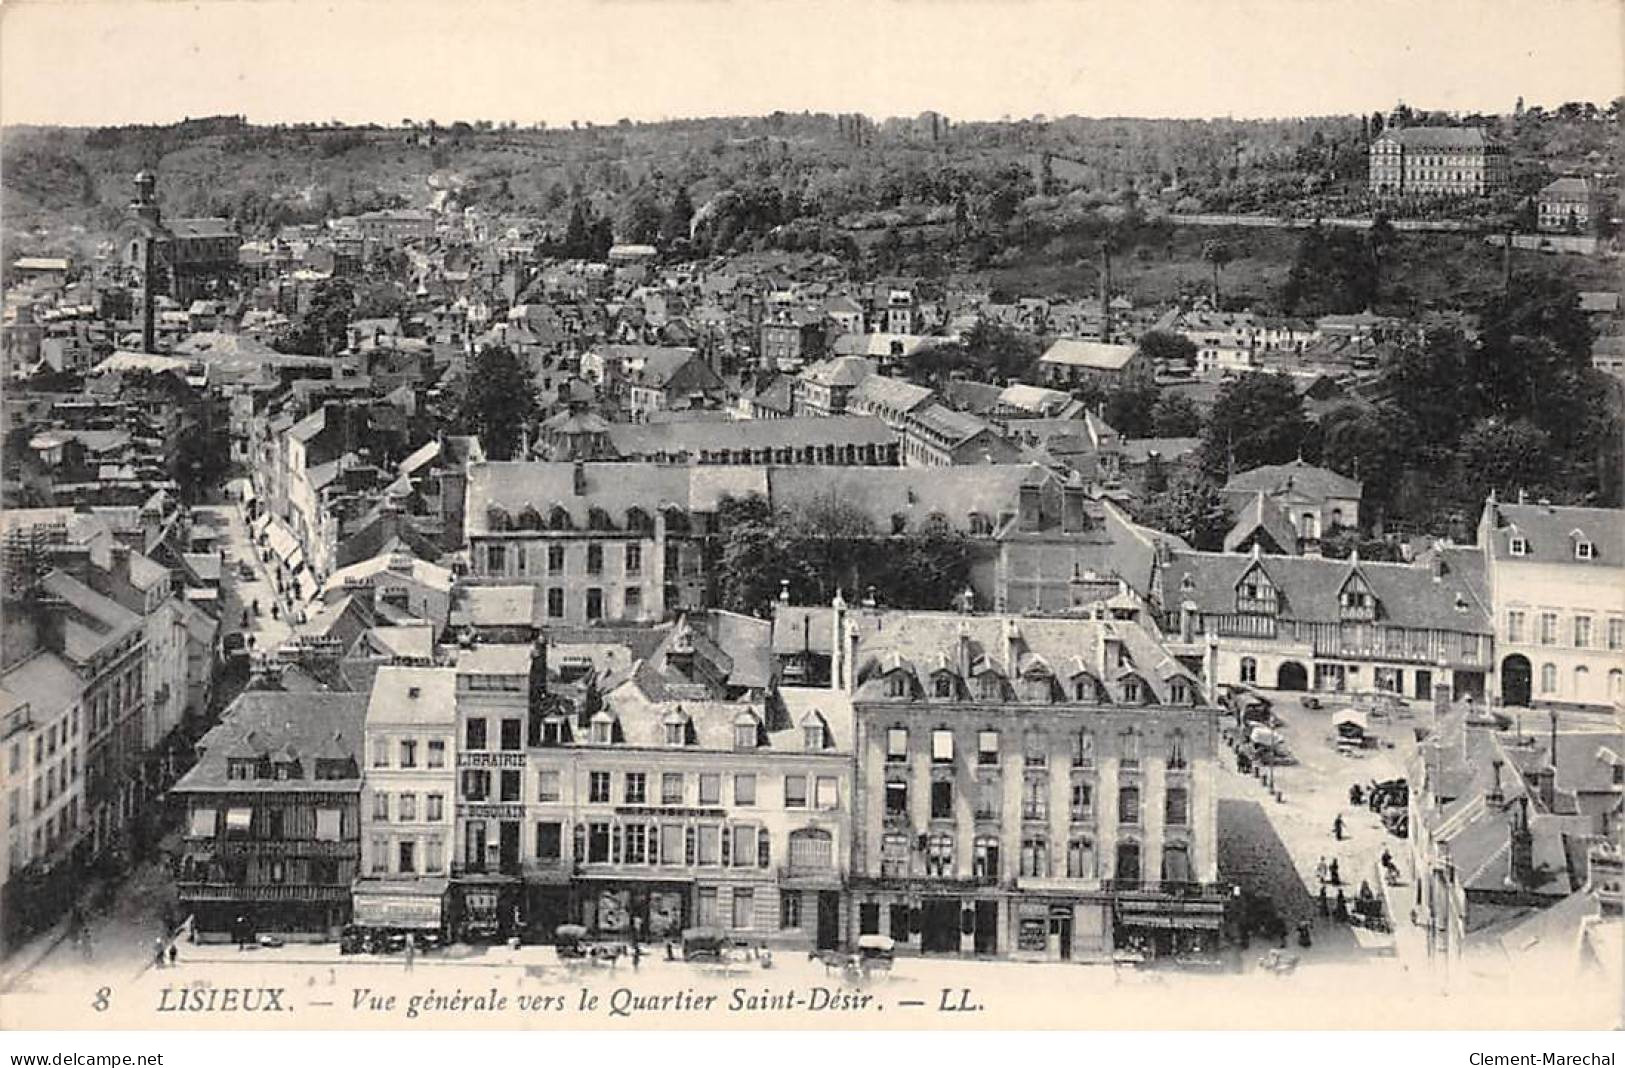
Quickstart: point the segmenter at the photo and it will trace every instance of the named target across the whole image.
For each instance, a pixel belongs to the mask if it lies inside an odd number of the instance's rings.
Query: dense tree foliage
[[[1210,477],[1224,481],[1230,474],[1263,465],[1288,462],[1299,456],[1312,461],[1319,455],[1316,430],[1309,420],[1292,379],[1285,375],[1256,373],[1229,380],[1222,385],[1203,435],[1201,467]]]
[[[1028,377],[1041,352],[1038,340],[1032,336],[999,324],[980,322],[958,339],[925,345],[905,358],[904,367],[909,377],[917,382],[941,388],[958,372],[975,381],[1003,384]]]
[[[304,314],[298,317],[290,328],[273,340],[272,344],[278,351],[291,354],[332,356],[346,346],[349,323],[356,317],[357,307],[355,289],[351,282],[342,278],[331,278],[318,283],[313,291],[310,303]]]
[[[738,612],[764,613],[784,588],[795,603],[828,603],[839,589],[850,601],[871,595],[884,605],[909,608],[946,608],[969,581],[973,550],[969,540],[954,532],[921,530],[895,535],[877,530],[867,514],[833,494],[776,512],[759,496],[725,499],[718,507],[718,524],[721,531],[719,597],[723,606]]]
[[[538,409],[534,386],[525,366],[512,351],[504,346],[493,345],[485,347],[476,357],[470,370],[460,421],[465,431],[478,436],[486,455],[493,460],[516,459],[527,426]]]
[[[1200,471],[1184,469],[1174,476],[1162,491],[1151,494],[1138,513],[1137,519],[1153,528],[1177,535],[1196,549],[1215,551],[1222,548],[1225,535],[1233,524],[1234,518],[1219,489],[1218,483]]]

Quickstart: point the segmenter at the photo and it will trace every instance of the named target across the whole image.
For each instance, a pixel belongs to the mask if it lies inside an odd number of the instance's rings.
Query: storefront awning
[[[445,894],[449,883],[445,878],[402,881],[357,882],[353,889],[353,922],[359,926],[421,930],[437,929],[442,926]]]
[[[1218,914],[1190,914],[1168,915],[1145,913],[1128,913],[1119,916],[1119,923],[1125,927],[1157,928],[1164,929],[1206,929],[1219,930],[1223,925],[1223,916]]]
[[[264,535],[272,517],[268,514],[263,513],[251,521],[250,526],[251,532],[256,539]]]
[[[290,530],[281,522],[273,519],[266,531],[269,546],[277,557],[285,561],[289,559],[294,553],[300,551],[299,543]]]

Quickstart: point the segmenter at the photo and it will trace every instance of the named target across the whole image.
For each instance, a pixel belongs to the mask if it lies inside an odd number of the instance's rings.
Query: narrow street
[[[222,585],[222,633],[242,632],[252,636],[254,652],[267,653],[276,649],[294,633],[285,611],[280,609],[273,619],[272,608],[279,600],[267,566],[260,558],[240,506],[234,502],[197,506],[193,521],[208,524],[221,531],[221,549],[223,554]],[[244,578],[241,568],[246,563],[253,577]],[[251,610],[256,601],[261,609],[257,615]],[[245,612],[248,626],[244,628]]]

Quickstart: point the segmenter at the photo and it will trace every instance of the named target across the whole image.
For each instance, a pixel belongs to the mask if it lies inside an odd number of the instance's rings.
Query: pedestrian
[[[405,940],[404,959],[405,970],[410,972],[413,968],[415,949],[415,935],[408,933]]]
[[[1321,919],[1325,919],[1329,918],[1330,907],[1326,887],[1323,882],[1319,889],[1317,904],[1318,906],[1318,913]]]
[[[1337,892],[1335,905],[1333,914],[1336,921],[1346,923],[1349,919],[1349,913],[1346,899],[1341,887]]]
[[[1344,826],[1341,814],[1339,814],[1334,818],[1333,829],[1334,839],[1340,841],[1343,839]]]
[[[1317,881],[1322,884],[1326,883],[1329,871],[1326,857],[1323,855],[1319,857],[1316,869]]]
[[[632,967],[635,973],[639,970],[642,956],[641,942],[634,936],[631,948]]]
[[[165,965],[165,961],[166,957],[164,940],[162,936],[158,936],[155,940],[155,967],[159,969],[163,969]]]
[[[172,970],[176,965],[178,952],[176,943],[171,942],[167,952],[168,964]]]
[[[1333,858],[1330,862],[1328,870],[1329,877],[1328,882],[1335,887],[1341,885],[1339,863],[1337,859]]]
[[[1381,858],[1381,864],[1385,871],[1393,870],[1395,866],[1391,851],[1385,845]]]

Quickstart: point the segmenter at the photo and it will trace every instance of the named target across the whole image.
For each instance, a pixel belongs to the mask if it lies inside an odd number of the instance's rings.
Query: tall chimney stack
[[[1112,332],[1110,300],[1111,282],[1111,264],[1109,243],[1102,242],[1100,250],[1101,267],[1100,272],[1100,313],[1102,321],[1102,342],[1111,343]]]

